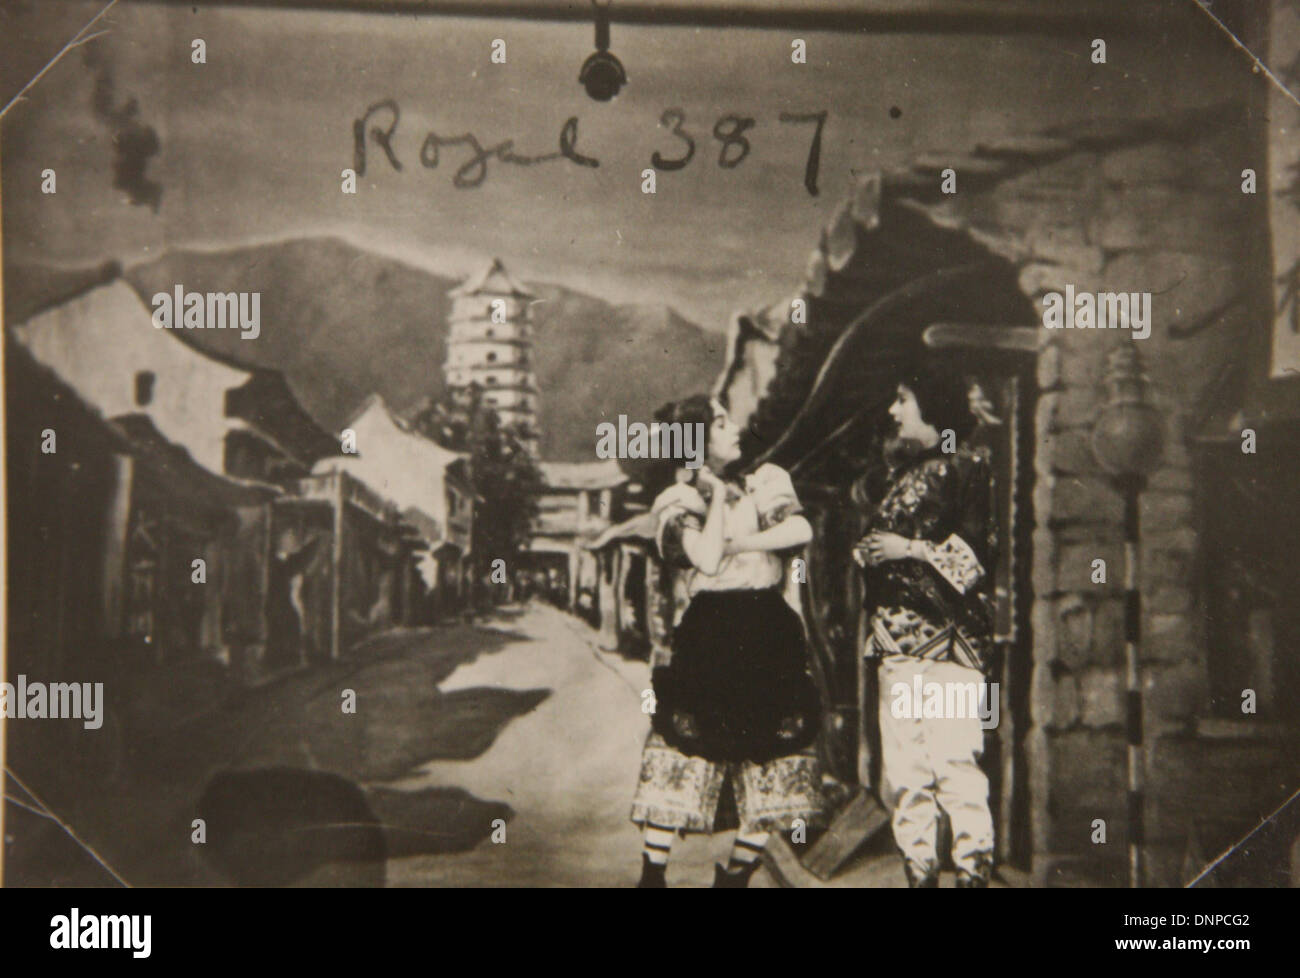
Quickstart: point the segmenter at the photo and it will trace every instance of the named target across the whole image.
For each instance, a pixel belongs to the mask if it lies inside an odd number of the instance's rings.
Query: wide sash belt
[[[868,655],[900,654],[938,661],[949,659],[959,664],[983,672],[983,657],[967,642],[955,625],[950,625],[931,638],[909,650],[904,651],[890,634],[879,617],[872,617],[872,634],[866,651]]]

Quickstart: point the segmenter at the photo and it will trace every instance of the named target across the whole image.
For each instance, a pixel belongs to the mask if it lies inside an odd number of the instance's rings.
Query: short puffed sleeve
[[[683,540],[686,529],[702,530],[702,522],[697,515],[683,509],[677,509],[661,518],[661,527],[658,534],[660,554],[666,564],[673,569],[687,569],[693,566],[692,562],[686,552]]]
[[[653,509],[656,514],[656,540],[662,559],[672,568],[685,569],[693,566],[685,551],[683,537],[687,529],[702,530],[705,505],[697,492],[688,486],[680,485],[666,491],[654,502]]]
[[[776,465],[767,462],[747,478],[747,490],[753,500],[759,517],[760,529],[767,529],[780,523],[790,516],[803,511],[788,471]]]

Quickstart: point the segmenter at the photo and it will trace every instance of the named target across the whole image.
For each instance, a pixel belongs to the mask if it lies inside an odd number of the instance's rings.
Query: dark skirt
[[[761,763],[805,749],[817,736],[821,714],[820,695],[809,673],[803,624],[776,589],[696,593],[673,634],[671,663],[652,672],[656,704],[652,727],[669,744],[685,754],[717,761],[749,761]]]

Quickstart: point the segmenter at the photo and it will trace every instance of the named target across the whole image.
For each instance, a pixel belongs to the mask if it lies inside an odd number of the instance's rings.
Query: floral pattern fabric
[[[954,625],[942,628],[907,609],[897,608],[885,608],[877,611],[871,620],[872,632],[866,652],[870,655],[883,655],[898,654],[939,661],[950,661],[983,672],[987,663],[985,641]]]
[[[941,545],[924,541],[923,546],[928,562],[960,593],[964,594],[984,575],[985,571],[971,547],[956,534],[951,534]]]
[[[922,542],[925,560],[903,558],[864,569],[865,605],[872,618],[873,646],[878,652],[893,651],[948,660],[983,669],[992,631],[992,583],[986,569],[992,566],[997,534],[992,515],[991,471],[986,455],[964,448],[949,456],[935,449],[917,454],[894,469],[883,497],[870,513],[867,532],[884,531]]]
[[[758,764],[753,762],[714,762],[698,756],[687,756],[668,745],[658,734],[651,734],[643,750],[640,777],[631,812],[632,821],[641,824],[648,822],[686,832],[707,833],[714,831],[723,782],[729,778],[734,794],[741,832],[787,830],[794,828],[796,819],[811,827],[822,824],[824,805],[821,790],[821,769],[813,749]]]

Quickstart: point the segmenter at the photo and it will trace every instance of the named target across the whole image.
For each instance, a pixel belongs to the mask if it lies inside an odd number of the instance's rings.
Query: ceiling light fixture
[[[628,78],[620,61],[609,51],[610,37],[610,25],[609,2],[602,4],[592,0],[595,16],[596,51],[586,59],[580,70],[579,81],[592,99],[603,102],[609,101],[616,96]]]

